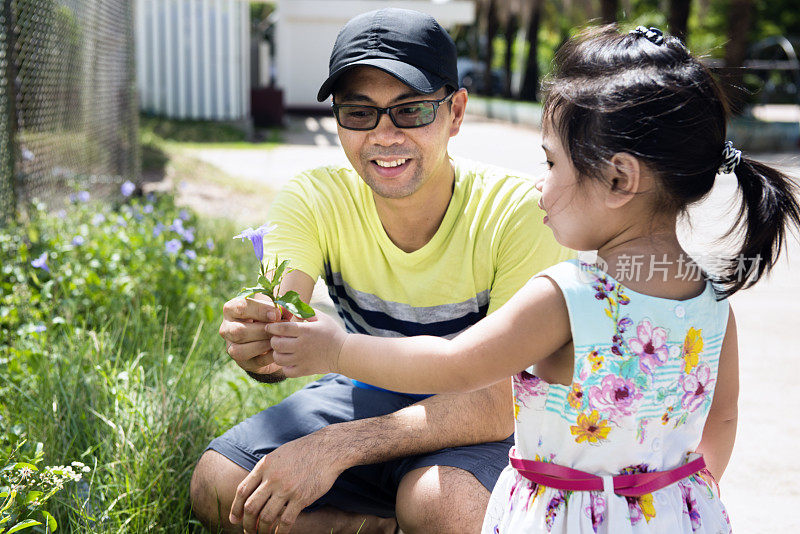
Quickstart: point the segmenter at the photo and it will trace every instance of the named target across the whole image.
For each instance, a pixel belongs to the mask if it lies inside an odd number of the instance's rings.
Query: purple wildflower
[[[31,332],[41,333],[45,331],[46,331],[46,326],[42,324],[37,324],[39,325],[34,325],[31,330],[33,331]]]
[[[43,269],[49,273],[50,270],[46,262],[47,258],[47,253],[43,252],[39,257],[31,261],[31,265],[36,268]]]
[[[127,227],[127,222],[122,216],[118,216],[117,219],[117,224],[121,226],[122,227]]]
[[[208,250],[214,250],[215,246],[213,241],[210,237],[206,242],[206,246]]]
[[[72,245],[75,246],[80,246],[84,244],[85,240],[83,236],[80,235],[76,235],[72,240]]]
[[[197,255],[195,251],[191,249],[187,249],[184,253],[188,259],[189,258],[191,260],[195,260],[197,257]]]
[[[153,230],[153,237],[157,237],[162,233],[165,228],[165,227],[162,222],[158,222],[155,226]]]
[[[275,225],[269,226],[267,222],[265,224],[255,229],[249,228],[245,229],[239,234],[233,237],[234,239],[241,238],[242,240],[246,239],[250,239],[254,249],[255,254],[260,263],[263,263],[263,237],[277,227]]]
[[[184,221],[188,221],[190,217],[189,213],[185,209],[181,209],[179,213],[179,218]]]
[[[176,239],[172,239],[165,243],[165,248],[168,254],[176,254],[180,250],[182,246],[181,241]]]
[[[143,209],[143,213],[148,214],[152,213],[154,209],[153,205],[151,204],[146,204]]]
[[[80,191],[77,195],[77,199],[81,202],[88,202],[90,199],[90,193],[87,191]]]
[[[181,234],[184,240],[189,243],[193,243],[195,239],[194,233],[195,229],[196,228],[192,227],[187,229],[186,230],[185,228]]]
[[[92,225],[96,226],[104,222],[106,217],[102,214],[98,214],[93,215],[92,221]]]
[[[136,188],[135,184],[128,180],[123,183],[121,187],[121,192],[123,196],[128,197],[132,195]]]

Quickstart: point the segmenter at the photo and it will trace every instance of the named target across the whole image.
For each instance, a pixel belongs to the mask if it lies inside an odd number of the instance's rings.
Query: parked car
[[[491,73],[491,89],[487,91],[485,85],[485,64],[482,62],[476,62],[470,58],[466,57],[458,57],[457,64],[460,87],[466,88],[468,92],[473,93],[487,95],[501,95],[504,91],[504,72],[500,69],[493,69]]]

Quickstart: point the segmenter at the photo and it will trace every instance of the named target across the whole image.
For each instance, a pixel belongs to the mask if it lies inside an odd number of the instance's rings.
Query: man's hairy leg
[[[406,474],[399,486],[396,505],[398,523],[404,534],[464,534],[480,532],[489,499],[490,493],[470,472],[450,466],[434,466],[416,469]]]
[[[229,521],[228,517],[235,492],[239,484],[249,472],[215,451],[209,450],[202,455],[194,471],[191,482],[191,497],[194,513],[210,532],[242,533],[242,525],[232,525]],[[324,507],[317,511],[300,514],[292,530],[295,533],[310,534],[321,533],[328,534],[341,532],[352,533],[359,531],[363,534],[391,534],[395,532],[396,522],[393,518],[380,518],[363,514],[348,513],[329,507]],[[259,533],[274,532],[262,524]]]

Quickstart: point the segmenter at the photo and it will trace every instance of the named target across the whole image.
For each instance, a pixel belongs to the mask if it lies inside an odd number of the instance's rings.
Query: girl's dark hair
[[[585,30],[565,43],[556,54],[552,72],[545,80],[544,121],[560,138],[578,172],[579,179],[600,178],[614,153],[625,152],[637,157],[656,175],[659,186],[655,201],[662,212],[683,213],[688,205],[701,199],[711,190],[723,157],[729,108],[723,92],[707,68],[693,56],[679,39],[667,35],[657,44],[643,32],[620,34],[615,24]],[[740,228],[738,222],[731,231],[738,229],[744,234],[741,250],[726,263],[716,282],[719,298],[728,297],[740,289],[750,287],[773,267],[782,249],[788,224],[800,225],[800,209],[796,195],[797,187],[787,176],[768,166],[743,157],[734,170],[743,199],[739,212]]]

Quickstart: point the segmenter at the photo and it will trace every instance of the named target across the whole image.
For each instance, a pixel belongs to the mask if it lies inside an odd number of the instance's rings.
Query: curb
[[[737,148],[750,152],[776,152],[800,150],[800,122],[788,122],[766,121],[747,116],[733,118],[728,127],[728,139],[732,141]],[[515,124],[541,129],[542,111],[542,104],[471,96],[468,105],[468,113],[483,117],[505,121]]]

